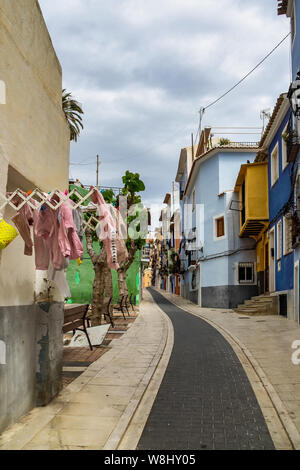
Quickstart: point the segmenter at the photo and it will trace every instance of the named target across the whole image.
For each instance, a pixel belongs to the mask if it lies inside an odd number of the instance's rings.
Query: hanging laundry
[[[73,211],[69,204],[74,205],[73,201],[69,200],[69,201],[63,204],[60,209],[61,211],[61,219],[59,225],[59,245],[63,256],[68,257],[72,260],[83,257],[83,247],[82,243],[79,238],[77,232],[75,228],[73,216]]]
[[[124,240],[120,240],[116,227],[116,221],[112,216],[107,204],[104,199],[102,194],[95,187],[91,187],[90,190],[95,190],[91,196],[91,200],[98,206],[98,212],[100,224],[98,235],[99,240],[103,242],[106,250],[108,267],[111,269],[119,270],[118,253],[118,247],[119,249],[119,257],[123,252],[123,257],[127,252],[127,257],[128,255],[126,247]]]
[[[78,237],[74,224],[71,205],[75,204],[69,200],[62,204],[59,209],[52,209],[45,204],[38,213],[35,228],[35,236],[44,240],[49,250],[51,260],[55,269],[59,270],[63,267],[66,260],[75,260],[83,255],[83,246]],[[36,265],[37,269],[48,269],[47,259],[37,256],[36,261]],[[54,194],[50,201],[53,205],[61,200],[59,194]]]
[[[34,221],[33,215],[33,211],[28,204],[24,204],[14,217],[12,217],[12,221],[18,230],[19,233],[25,243],[24,254],[27,256],[32,256],[33,248],[33,243],[31,235],[30,226],[32,226]],[[18,194],[12,199],[12,203],[18,208],[24,201]],[[21,193],[25,197],[28,195],[24,192]]]
[[[119,211],[115,207],[110,204],[106,204],[109,211],[116,226],[116,232],[118,236],[112,238],[112,249],[116,252],[118,264],[123,265],[128,258],[128,253],[125,241],[123,235],[127,233],[127,228],[123,219]],[[101,234],[101,229],[99,224],[96,229],[96,234],[100,240]]]
[[[36,211],[36,216],[34,226],[35,241],[36,261],[36,269],[43,270],[48,270],[50,260],[52,261],[54,268],[60,270],[63,262],[63,256],[59,244],[58,236],[59,232],[58,211],[51,209],[48,205],[43,205],[40,211]],[[49,249],[47,254],[45,248]]]
[[[75,228],[76,231],[78,236],[81,243],[83,243],[84,237],[84,219],[82,209],[79,207],[75,208],[77,209],[73,209],[73,220]]]

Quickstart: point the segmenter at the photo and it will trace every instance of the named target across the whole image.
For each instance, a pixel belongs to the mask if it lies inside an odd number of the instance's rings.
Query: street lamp
[[[289,98],[293,114],[297,117],[299,118],[300,116],[300,70],[297,74],[296,80],[291,83],[288,94],[288,98]]]
[[[299,142],[300,134],[300,71],[299,71],[296,76],[296,80],[291,83],[287,96],[288,96],[293,114],[295,117],[295,122],[297,133],[297,138]]]

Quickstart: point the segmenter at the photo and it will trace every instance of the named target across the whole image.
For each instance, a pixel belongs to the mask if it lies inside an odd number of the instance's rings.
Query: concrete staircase
[[[251,298],[250,300],[246,300],[244,304],[239,305],[234,311],[239,314],[244,314],[249,316],[270,315],[278,315],[279,311],[278,300],[277,296],[262,295],[256,296]]]

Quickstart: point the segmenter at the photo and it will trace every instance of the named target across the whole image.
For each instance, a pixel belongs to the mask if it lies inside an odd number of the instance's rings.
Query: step
[[[260,309],[255,308],[251,306],[239,305],[238,305],[237,309],[245,311],[251,310],[252,311],[260,311]]]
[[[259,313],[255,310],[247,309],[249,310],[243,310],[239,308],[238,309],[234,309],[234,311],[238,314],[242,314],[247,315],[254,316],[258,314]]]
[[[264,295],[259,295],[261,296],[257,296],[251,297],[251,300],[258,301],[265,300],[269,300],[267,301],[271,300],[273,301],[274,296]]]
[[[272,305],[273,303],[272,299],[271,301],[262,299],[263,300],[247,300],[245,301],[245,305]]]
[[[254,309],[247,308],[249,309],[245,310],[247,309],[242,309],[238,308],[233,310],[238,314],[243,314],[251,316],[262,316],[273,315],[277,315],[274,313],[269,311],[265,312]]]

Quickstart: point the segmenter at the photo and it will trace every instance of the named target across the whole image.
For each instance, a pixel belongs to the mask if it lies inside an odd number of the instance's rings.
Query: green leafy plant
[[[231,142],[230,139],[226,138],[220,138],[219,143],[220,146],[225,146],[230,145]]]

